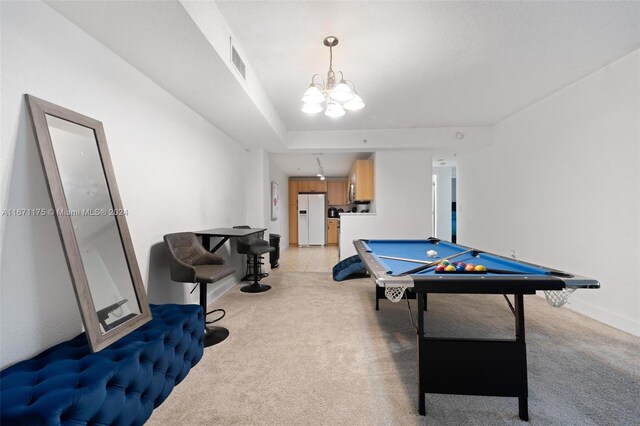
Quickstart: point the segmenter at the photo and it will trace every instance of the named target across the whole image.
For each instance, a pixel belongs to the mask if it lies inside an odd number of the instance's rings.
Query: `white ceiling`
[[[431,2],[419,1],[361,2],[217,1],[218,6],[240,43],[278,113],[289,130],[370,129],[481,125],[491,125],[640,47],[640,2],[519,2]],[[321,42],[326,35],[336,35],[341,42],[334,50],[334,69],[344,71],[346,78],[354,81],[359,93],[367,104],[366,109],[335,120],[328,120],[324,115],[308,116],[300,111],[300,98],[314,73],[326,73],[328,65],[328,50]]]
[[[326,177],[346,177],[355,160],[369,158],[371,153],[354,152],[334,153],[319,153],[270,153],[270,160],[288,176],[302,176],[315,177],[319,170],[316,158],[319,158]]]
[[[260,109],[231,72],[226,64],[227,56],[222,58],[182,4],[175,1],[60,1],[48,0],[49,5],[185,104],[236,141],[246,146],[260,145],[268,149],[281,149],[285,146],[281,135],[268,121]],[[228,38],[224,35],[223,44],[228,45]]]
[[[455,165],[455,154],[486,145],[488,126],[494,123],[640,47],[640,2],[531,2],[509,1],[498,2],[348,1],[220,1],[216,2],[66,1],[51,0],[47,3],[228,135],[246,147],[262,147],[273,153],[274,162],[290,176],[315,175],[318,170],[312,152],[325,152],[322,161],[327,176],[344,176],[355,158],[364,154],[343,151],[363,151],[360,141],[368,140],[367,149],[432,149],[435,164]],[[321,41],[328,34],[339,36],[340,42],[334,52],[334,69],[345,71],[345,77],[355,82],[368,107],[336,120],[301,113],[299,100],[313,73],[325,73],[328,65],[328,50]],[[262,93],[259,86],[251,94],[229,69],[228,24],[257,85],[265,88],[264,104],[274,103],[275,113],[265,115],[265,106],[256,102],[255,93]],[[459,131],[468,136],[463,143],[452,137]],[[283,119],[277,127],[270,117]]]

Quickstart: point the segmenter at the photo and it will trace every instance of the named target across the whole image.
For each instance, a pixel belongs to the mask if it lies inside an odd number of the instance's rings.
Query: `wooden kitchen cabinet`
[[[289,245],[298,245],[298,211],[297,204],[292,204],[294,205],[289,204],[288,208],[289,222]],[[297,195],[296,198],[297,201]]]
[[[327,181],[315,180],[299,180],[298,183],[298,193],[305,193],[316,192],[320,193],[327,192]]]
[[[327,219],[327,245],[334,245],[338,244],[339,219]]]
[[[352,201],[372,201],[374,198],[374,173],[373,160],[367,159],[369,160],[356,160],[351,170],[349,177],[350,184],[354,185],[354,197]]]
[[[332,180],[327,182],[327,204],[330,206],[343,206],[348,204],[347,195],[347,188],[346,179],[341,179],[337,180]]]
[[[298,191],[299,186],[299,182],[294,180],[289,180],[288,185],[288,204],[291,205],[297,205],[297,197],[299,190]]]
[[[289,188],[288,196],[289,234],[289,244],[294,245],[298,245],[298,208],[297,208],[299,188],[299,181],[289,180],[288,186]]]

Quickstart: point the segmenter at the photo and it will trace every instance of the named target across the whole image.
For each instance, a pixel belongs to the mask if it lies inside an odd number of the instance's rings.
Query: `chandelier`
[[[342,71],[334,72],[332,68],[332,48],[338,44],[338,39],[333,36],[328,36],[323,41],[324,45],[329,47],[329,67],[326,82],[323,80],[321,75],[315,73],[312,77],[311,83],[302,98],[303,105],[301,111],[310,114],[315,114],[320,112],[324,109],[326,116],[336,118],[345,115],[345,110],[354,111],[362,109],[365,105],[361,97],[356,93],[354,83],[344,79]],[[318,83],[316,77],[320,79],[321,83]],[[336,79],[338,73],[341,79]]]

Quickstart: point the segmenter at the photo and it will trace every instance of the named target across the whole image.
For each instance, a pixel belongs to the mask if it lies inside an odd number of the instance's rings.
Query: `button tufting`
[[[46,424],[67,423],[71,421],[94,423],[101,421],[101,415],[93,414],[90,420],[77,418],[78,413],[95,413],[100,410],[95,404],[108,405],[113,412],[112,419],[134,418],[144,421],[150,416],[158,397],[167,395],[177,383],[181,382],[192,367],[202,358],[203,350],[202,309],[196,305],[151,305],[153,320],[98,353],[90,353],[85,336],[81,335],[71,340],[52,347],[34,358],[11,366],[2,372],[2,386],[0,393],[3,403],[0,424],[25,424],[19,414],[27,412],[22,407],[30,407],[29,412],[35,412]],[[101,397],[96,399],[96,392],[75,392],[73,407],[69,407],[67,396],[71,390],[85,387],[89,384],[93,387],[101,382],[104,387]],[[5,405],[7,392],[16,392],[19,387],[29,387],[24,396],[12,406]],[[48,403],[34,405],[46,393]],[[7,380],[13,373],[15,386],[4,386],[11,380]],[[51,379],[58,386],[39,385]],[[153,377],[152,381],[147,379],[150,371]],[[56,393],[65,396],[57,400]],[[139,401],[133,395],[138,395]]]

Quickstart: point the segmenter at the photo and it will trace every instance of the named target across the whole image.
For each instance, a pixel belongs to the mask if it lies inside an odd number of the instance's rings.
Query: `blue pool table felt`
[[[381,255],[426,261],[436,261],[449,256],[469,250],[466,247],[444,241],[434,243],[428,240],[367,240],[366,244],[379,263],[385,267],[389,275],[398,275],[421,266],[420,263],[380,258]],[[502,271],[513,271],[514,275],[546,275],[550,273],[549,269],[526,264],[479,251],[478,255],[474,257],[470,252],[449,260],[454,263],[460,262],[484,265],[488,269],[493,269]],[[473,276],[473,273],[455,272],[435,272],[435,266],[427,270],[416,273],[415,275],[446,275]],[[436,257],[427,257],[427,251],[434,250],[438,253]],[[482,275],[498,275],[487,272]],[[504,276],[504,272],[499,275]]]

